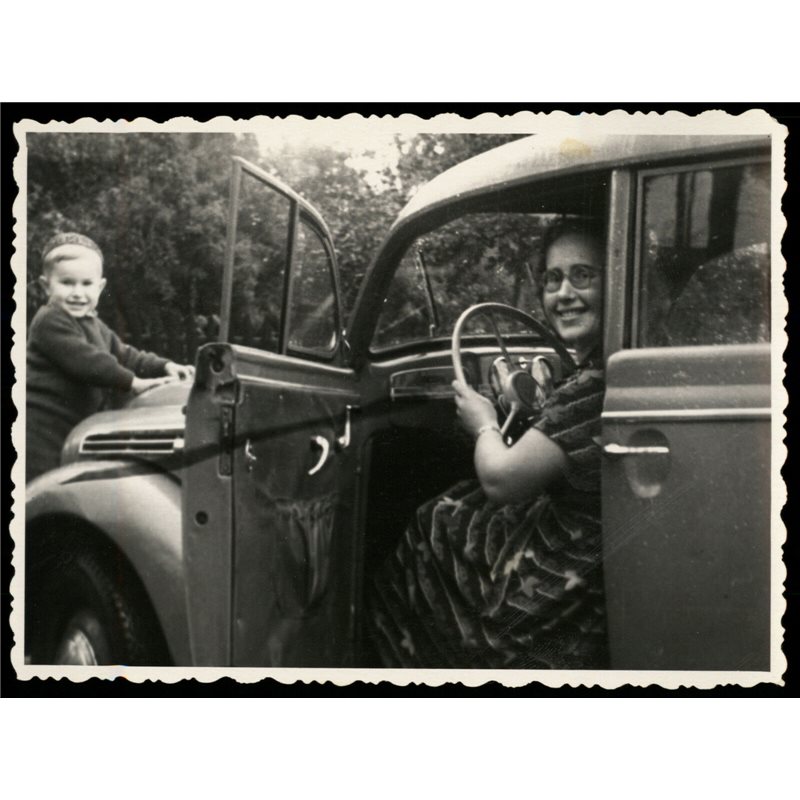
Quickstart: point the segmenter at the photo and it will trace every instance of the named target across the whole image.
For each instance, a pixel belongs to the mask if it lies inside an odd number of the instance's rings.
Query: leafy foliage
[[[100,303],[99,313],[128,342],[181,361],[189,360],[205,336],[201,323],[218,308],[226,226],[229,158],[233,152],[251,158],[257,153],[253,139],[225,134],[89,134],[58,133],[29,136],[29,166],[28,253],[32,279],[38,273],[40,247],[57,230],[76,230],[91,236],[102,247],[108,287]]]
[[[471,214],[460,217],[418,238],[407,251],[395,275],[387,296],[374,341],[376,347],[387,347],[410,341],[451,334],[459,314],[472,304],[491,301],[522,308],[542,318],[534,276],[534,265],[538,259],[541,241],[549,216],[505,212]],[[492,333],[483,317],[475,317],[470,333]]]
[[[28,135],[28,211],[29,317],[42,298],[35,288],[41,247],[55,231],[76,230],[94,238],[103,250],[108,284],[98,312],[127,342],[183,362],[192,361],[197,346],[216,336],[226,233],[230,155],[239,155],[263,166],[319,208],[330,227],[336,248],[344,296],[345,312],[349,311],[363,275],[393,219],[417,187],[451,165],[517,136],[423,134],[412,137],[395,137],[396,161],[376,174],[354,163],[352,151],[288,144],[265,152],[253,136],[216,133],[41,133]],[[255,264],[281,257],[272,238],[254,232],[263,215],[253,203],[244,205],[239,221],[252,232],[239,243],[243,262]],[[266,292],[272,305],[280,302],[274,284],[253,273],[243,296],[234,298],[234,312],[251,331],[265,325],[251,299]],[[273,334],[264,332],[265,345]]]

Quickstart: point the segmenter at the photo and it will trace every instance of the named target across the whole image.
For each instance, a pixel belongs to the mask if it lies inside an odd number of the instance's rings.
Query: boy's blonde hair
[[[60,257],[55,255],[51,256],[52,252],[63,245],[70,244],[81,246],[96,252],[100,257],[102,265],[103,258],[103,254],[99,246],[90,238],[84,235],[74,232],[58,233],[49,239],[42,250],[42,273],[45,277],[49,274],[55,264],[62,260],[63,256]]]

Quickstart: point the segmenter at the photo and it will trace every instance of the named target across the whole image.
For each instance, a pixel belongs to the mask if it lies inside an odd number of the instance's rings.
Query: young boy
[[[194,367],[176,364],[151,353],[140,351],[126,344],[98,318],[95,309],[105,284],[102,252],[94,241],[78,233],[63,233],[50,238],[42,253],[42,275],[40,281],[48,297],[48,303],[37,311],[30,326],[27,345],[26,450],[26,482],[58,466],[62,447],[67,435],[76,424],[101,408],[108,390],[132,391],[135,395],[151,387],[177,379],[190,378],[194,372]]]

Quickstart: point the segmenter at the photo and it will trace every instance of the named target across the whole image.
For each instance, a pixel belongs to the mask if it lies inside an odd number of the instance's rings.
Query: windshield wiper
[[[439,320],[434,300],[432,286],[425,261],[420,249],[415,249],[415,264],[422,276],[423,282],[425,289],[426,302],[431,320],[429,324],[429,338],[434,338],[439,327]]]

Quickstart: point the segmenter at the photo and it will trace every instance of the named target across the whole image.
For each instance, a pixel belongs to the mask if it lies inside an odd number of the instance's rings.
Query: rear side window
[[[640,271],[637,325],[639,346],[717,345],[768,342],[770,326],[770,187],[768,166],[765,162],[643,173],[639,179],[640,215],[638,250]]]

